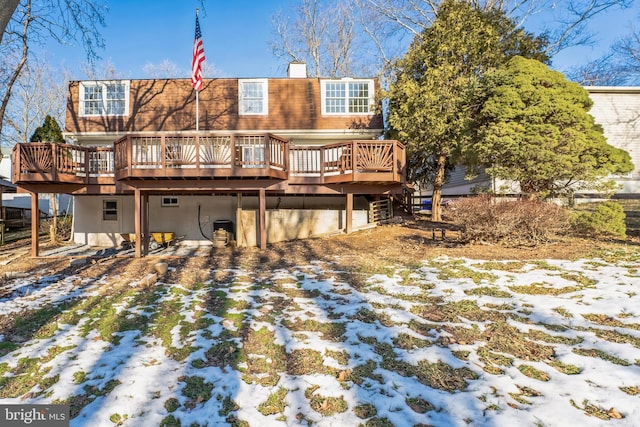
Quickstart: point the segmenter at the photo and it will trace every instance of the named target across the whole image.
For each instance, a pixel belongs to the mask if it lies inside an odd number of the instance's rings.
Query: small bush
[[[448,210],[448,215],[452,222],[460,228],[462,240],[466,242],[477,242],[500,243],[510,246],[534,246],[551,241],[554,237],[565,232],[569,229],[569,219],[567,211],[561,207],[547,202],[536,200],[525,200],[503,201],[496,200],[488,195],[460,199],[452,203]]]
[[[586,235],[596,237],[603,237],[626,238],[626,227],[625,222],[626,216],[623,207],[618,203],[611,201],[607,201],[597,205],[594,211],[589,211],[577,212],[572,215],[571,220],[572,230],[577,234]]]

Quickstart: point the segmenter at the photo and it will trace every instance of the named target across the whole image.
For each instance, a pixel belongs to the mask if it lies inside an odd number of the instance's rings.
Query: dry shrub
[[[549,242],[555,237],[567,231],[569,227],[569,216],[567,210],[561,207],[547,202],[536,200],[516,200],[502,201],[485,195],[456,200],[448,208],[448,216],[454,224],[460,228],[462,240],[466,242],[478,242],[499,243],[509,246],[534,246]]]

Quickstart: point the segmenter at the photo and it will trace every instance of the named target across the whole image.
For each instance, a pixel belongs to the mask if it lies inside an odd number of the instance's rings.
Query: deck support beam
[[[259,189],[259,245],[260,249],[266,249],[267,244],[266,223],[266,192],[264,188]]]
[[[31,197],[31,254],[34,258],[39,256],[39,233],[40,223],[39,206],[38,193],[31,192]]]
[[[137,187],[134,191],[134,203],[135,207],[134,214],[135,246],[135,258],[142,258],[142,200],[141,191]]]
[[[352,232],[353,212],[353,193],[347,193],[346,196],[346,210],[345,214],[346,218],[345,219],[346,223],[345,226],[345,230],[346,234],[350,234]]]
[[[148,255],[149,251],[150,236],[149,219],[149,194],[146,192],[142,192],[142,213],[142,240],[143,244],[142,251],[142,256]]]
[[[242,237],[244,232],[242,222],[242,199],[243,193],[237,193],[237,197],[236,202],[237,200],[236,211],[236,225],[235,229],[236,233],[235,239],[237,247],[242,247],[245,243]]]

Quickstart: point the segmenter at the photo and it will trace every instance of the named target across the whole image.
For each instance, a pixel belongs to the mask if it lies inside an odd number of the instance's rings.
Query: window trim
[[[107,222],[118,222],[118,199],[102,199],[102,221]],[[115,208],[108,208],[107,203],[111,202],[115,203]],[[107,215],[112,215],[115,214],[115,218],[107,218]]]
[[[375,93],[375,84],[373,79],[361,79],[343,78],[341,79],[325,79],[321,80],[321,103],[322,115],[333,116],[345,116],[368,115],[374,115]],[[348,84],[351,83],[366,83],[368,86],[368,112],[349,112],[349,91]],[[345,104],[345,112],[327,112],[327,97],[326,88],[328,83],[343,83],[346,85],[345,90],[345,96],[344,100]]]
[[[238,79],[238,114],[242,116],[247,115],[268,115],[268,79],[264,78],[265,79]],[[258,83],[262,84],[263,95],[262,98],[262,112],[257,113],[255,112],[247,112],[245,107],[243,105],[243,101],[245,101],[245,97],[243,93],[243,85],[246,83]],[[253,98],[254,100],[258,100],[260,98]]]
[[[161,199],[161,207],[179,207],[179,200],[178,196],[162,196]],[[174,202],[175,199],[175,204]]]
[[[129,116],[130,94],[130,80],[106,80],[102,81],[82,81],[79,85],[79,117],[98,117],[111,116],[109,117],[125,116]],[[106,103],[109,99],[107,97],[107,85],[111,84],[120,84],[124,85],[124,112],[121,114],[106,113]],[[85,113],[85,91],[87,87],[94,87],[98,85],[101,89],[101,100],[100,113]]]

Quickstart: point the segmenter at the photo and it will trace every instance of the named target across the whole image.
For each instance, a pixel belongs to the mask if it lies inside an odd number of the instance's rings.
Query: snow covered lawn
[[[634,426],[640,419],[640,262],[637,255],[606,262],[600,259],[569,261],[483,261],[442,257],[408,265],[381,265],[372,270],[348,271],[337,256],[334,262],[319,261],[275,271],[252,271],[239,267],[201,272],[201,280],[148,284],[123,280],[116,272],[94,279],[71,276],[20,277],[4,280],[0,314],[11,318],[0,340],[0,403],[70,403],[73,426],[215,426],[224,425],[247,426],[311,425],[324,426],[517,426]]]

